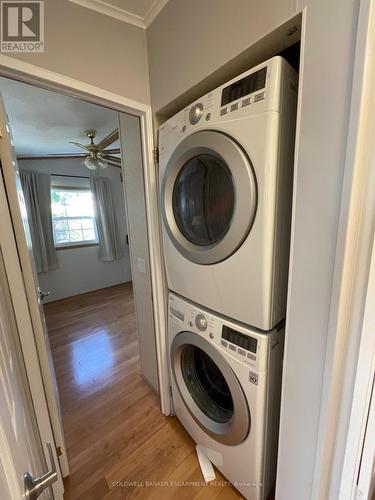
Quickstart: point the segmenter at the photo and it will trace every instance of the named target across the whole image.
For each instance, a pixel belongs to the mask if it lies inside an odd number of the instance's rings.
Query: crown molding
[[[169,0],[154,0],[144,17],[137,15],[101,0],[68,0],[71,2],[94,11],[132,25],[145,29],[150,25],[167,3]]]
[[[146,13],[144,18],[144,22],[146,29],[151,24],[160,12],[165,6],[168,2],[170,0],[154,0],[154,1]]]

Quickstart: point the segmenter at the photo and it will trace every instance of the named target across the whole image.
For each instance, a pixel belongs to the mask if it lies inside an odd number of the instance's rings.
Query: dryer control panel
[[[219,128],[222,123],[232,120],[245,118],[262,113],[272,111],[281,112],[281,105],[282,85],[289,85],[297,91],[297,74],[281,56],[276,56],[271,59],[245,72],[199,98],[170,118],[160,126],[160,160],[174,148],[179,140],[196,131],[203,128]]]
[[[236,100],[263,89],[265,88],[266,84],[267,67],[263,68],[235,81],[229,85],[223,88],[221,96],[221,106],[227,105]]]

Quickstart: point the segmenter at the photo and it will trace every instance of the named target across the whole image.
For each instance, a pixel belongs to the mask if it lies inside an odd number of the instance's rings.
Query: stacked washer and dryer
[[[297,74],[282,57],[274,57],[206,95],[164,123],[160,129],[160,173],[164,255],[169,291],[169,317],[168,330],[172,395],[175,414],[195,441],[230,482],[249,500],[265,500],[272,489],[276,473],[278,430],[287,288],[292,194],[294,138],[297,95]]]

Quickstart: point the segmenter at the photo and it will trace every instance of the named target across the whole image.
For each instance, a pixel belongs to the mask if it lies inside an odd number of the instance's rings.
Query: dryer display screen
[[[234,344],[240,347],[253,353],[256,353],[257,349],[257,339],[243,334],[232,329],[225,325],[224,325],[222,329],[222,338],[233,344]]]
[[[224,88],[222,92],[221,106],[227,105],[229,103],[233,101],[241,98],[253,92],[260,90],[264,88],[266,83],[266,76],[267,68],[265,67],[258,71],[239,80]]]

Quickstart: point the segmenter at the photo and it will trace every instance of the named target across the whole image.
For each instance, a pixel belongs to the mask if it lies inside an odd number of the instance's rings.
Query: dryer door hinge
[[[153,158],[155,163],[158,164],[159,160],[159,148],[157,147],[156,146],[153,150]]]

